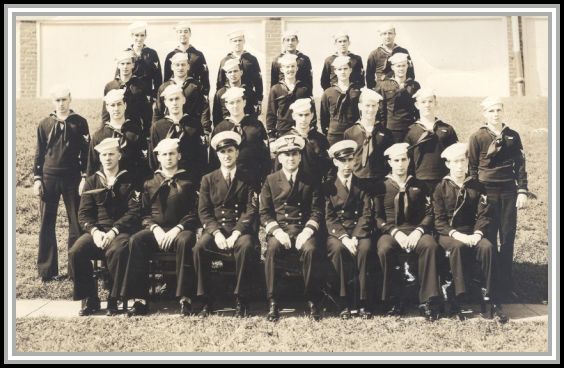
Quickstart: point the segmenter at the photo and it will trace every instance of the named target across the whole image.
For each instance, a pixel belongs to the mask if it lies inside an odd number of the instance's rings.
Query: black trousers
[[[304,281],[304,293],[307,300],[315,302],[321,300],[321,290],[323,285],[324,277],[323,267],[325,258],[321,243],[317,236],[315,235],[308,239],[299,251],[293,246],[288,250],[273,236],[268,237],[267,242],[267,248],[265,258],[265,271],[267,294],[267,299],[278,299],[279,293],[278,282],[280,266],[283,261],[298,255]],[[292,244],[296,240],[292,237]]]
[[[132,299],[147,299],[149,295],[149,261],[153,253],[161,251],[151,230],[142,230],[131,237],[129,243],[129,255],[126,272],[121,293],[123,298]],[[196,240],[196,234],[189,230],[184,230],[179,233],[172,243],[172,248],[176,253],[176,274],[177,282],[176,297],[191,297],[194,293],[194,274],[192,248],[193,248]]]
[[[459,241],[449,236],[440,235],[439,239],[439,243],[449,254],[449,262],[455,288],[455,292],[456,296],[466,293],[468,282],[473,278],[472,274],[474,263],[478,263],[480,271],[479,278],[488,295],[492,296],[493,280],[496,255],[497,251],[491,242],[486,237],[477,243],[475,247],[470,247]]]
[[[39,276],[44,277],[50,277],[58,275],[58,255],[56,233],[55,229],[57,213],[60,198],[62,194],[67,215],[69,226],[67,245],[69,250],[81,234],[78,218],[78,211],[80,200],[78,192],[78,188],[81,178],[79,175],[69,176],[64,176],[43,175],[43,187],[44,193],[40,203],[40,221],[39,244],[37,264]]]
[[[355,303],[359,299],[363,301],[367,300],[370,291],[375,289],[376,285],[371,284],[369,276],[374,275],[373,269],[377,261],[376,259],[375,244],[371,238],[359,239],[356,257],[354,257],[338,238],[330,235],[327,241],[327,246],[328,256],[330,263],[330,269],[328,277],[333,289],[338,290],[338,295],[342,298],[346,298],[349,303]],[[359,295],[355,297],[355,290],[358,290]]]
[[[439,296],[439,280],[437,263],[438,265],[439,246],[435,240],[431,235],[424,234],[420,239],[415,248],[410,254],[411,257],[417,257],[419,290],[419,299],[421,303],[427,302],[430,298]],[[377,243],[377,250],[383,277],[382,288],[382,301],[388,301],[392,297],[398,295],[396,288],[392,281],[392,275],[396,266],[399,266],[398,254],[405,252],[391,235],[385,234],[380,237]]]
[[[96,246],[90,234],[83,234],[74,244],[69,252],[69,274],[73,280],[73,300],[79,300],[97,296],[97,286],[93,274],[92,260],[105,258],[110,277],[111,283],[110,296],[117,298],[120,292],[127,265],[129,250],[128,248],[129,234],[121,233],[114,238],[114,239],[105,249],[101,249]]]
[[[513,282],[512,271],[514,251],[514,246],[517,223],[517,210],[516,206],[517,192],[514,183],[500,185],[494,185],[486,184],[486,191],[489,205],[492,206],[493,216],[492,222],[489,230],[487,236],[491,243],[497,246],[498,242],[498,234],[500,243],[498,261],[499,271],[499,281],[498,285],[501,291],[505,290],[509,291],[513,290]]]
[[[259,250],[259,240],[255,236],[248,234],[241,235],[234,244],[234,248],[230,250],[221,250],[217,247],[214,237],[207,232],[203,232],[202,236],[198,241],[193,250],[193,259],[197,284],[197,296],[209,296],[209,284],[212,259],[226,260],[235,260],[235,274],[236,284],[234,292],[235,295],[245,299],[249,297],[253,281],[253,277],[256,277],[256,268],[260,259]]]

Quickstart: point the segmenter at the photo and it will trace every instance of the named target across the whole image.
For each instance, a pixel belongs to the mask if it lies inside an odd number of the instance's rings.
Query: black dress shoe
[[[350,308],[346,307],[344,308],[343,308],[339,315],[342,320],[348,320],[352,317]]]
[[[438,302],[432,301],[430,300],[422,304],[420,304],[419,309],[420,313],[426,320],[431,321],[431,322],[439,319],[440,315],[440,306]]]
[[[358,316],[362,319],[371,319],[372,317],[372,312],[368,309],[364,307],[361,307],[359,310]]]
[[[503,312],[501,305],[497,304],[492,304],[490,314],[490,318],[498,322],[503,324],[508,322],[509,320],[508,316]]]
[[[43,282],[60,281],[65,279],[66,277],[63,275],[55,275],[51,276],[42,276],[41,279],[42,283]]]
[[[204,319],[202,318],[206,318],[210,316],[212,312],[212,308],[210,304],[204,304],[202,310],[198,313],[198,317]]]
[[[394,317],[400,316],[404,315],[405,311],[404,305],[402,301],[397,301],[389,308],[387,309],[386,314],[387,316]]]
[[[114,316],[118,314],[119,313],[118,308],[118,302],[117,298],[109,297],[107,301],[106,315],[109,316]]]
[[[143,316],[148,314],[149,313],[149,309],[148,304],[145,304],[139,301],[136,301],[133,305],[128,311],[127,313],[128,317],[135,316]]]
[[[275,301],[271,301],[268,314],[267,315],[267,320],[271,322],[275,322],[279,320],[280,316],[280,314],[278,306],[276,302]]]
[[[321,318],[321,313],[319,308],[317,304],[311,301],[308,301],[309,312],[309,316],[315,321],[319,321]]]
[[[79,316],[89,316],[101,310],[100,301],[100,299],[96,297],[91,297],[82,300],[82,307],[79,312]]]
[[[237,318],[244,318],[247,316],[247,312],[248,306],[245,302],[239,299],[238,299],[236,303],[235,314],[234,316]]]
[[[190,316],[192,313],[192,307],[191,303],[187,300],[181,300],[180,303],[180,314],[183,316]]]

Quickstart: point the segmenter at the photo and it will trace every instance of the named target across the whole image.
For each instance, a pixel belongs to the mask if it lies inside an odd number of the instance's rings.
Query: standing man
[[[147,35],[147,23],[143,22],[133,22],[128,28],[133,43],[125,51],[132,51],[134,59],[133,75],[137,76],[142,86],[148,101],[152,105],[157,96],[157,92],[163,80],[161,67],[158,55],[156,51],[146,46],[145,42]],[[116,72],[116,77],[119,77],[119,68]]]
[[[333,62],[338,57],[350,57],[350,66],[351,70],[350,77],[351,82],[357,85],[360,88],[365,86],[365,76],[362,59],[359,55],[355,55],[349,51],[350,39],[348,32],[337,32],[333,37],[336,50],[334,54],[326,58],[324,64],[321,77],[321,85],[324,91],[336,84],[338,80]]]
[[[363,88],[360,95],[358,107],[360,116],[360,120],[355,124],[346,130],[344,134],[344,139],[356,141],[358,149],[354,152],[354,158],[353,175],[355,176],[357,184],[362,190],[372,196],[376,195],[376,190],[389,172],[389,166],[384,156],[385,151],[395,143],[391,132],[376,118],[380,102],[383,98],[379,94],[367,88]]]
[[[335,84],[325,90],[321,98],[320,113],[320,123],[322,131],[326,136],[331,145],[343,139],[343,135],[346,129],[352,126],[359,118],[358,104],[361,85],[355,83],[350,80],[352,69],[352,64],[350,56],[340,56],[335,58],[332,63],[337,80]]]
[[[249,298],[253,282],[260,257],[259,252],[260,244],[255,230],[256,218],[258,216],[257,197],[251,186],[239,180],[236,162],[242,137],[233,131],[224,131],[214,136],[211,142],[211,146],[217,154],[221,165],[220,169],[214,171],[203,178],[200,190],[199,201],[199,216],[204,229],[202,236],[193,250],[195,271],[197,278],[197,296],[202,299],[204,304],[199,316],[206,317],[212,312],[212,298],[209,292],[209,276],[212,259],[235,260],[235,277],[236,283],[234,293],[236,297],[235,317],[243,317],[247,315]]]
[[[395,44],[396,32],[395,26],[389,23],[387,23],[380,26],[378,30],[381,40],[381,44],[374,50],[370,54],[367,61],[366,76],[366,86],[371,89],[376,89],[378,85],[391,70],[388,61],[389,57],[397,53],[403,53],[408,55],[408,64],[407,77],[415,80],[414,68],[408,50]]]
[[[79,185],[81,178],[86,176],[88,145],[90,141],[90,135],[87,120],[70,109],[71,97],[70,90],[64,86],[57,86],[52,89],[51,95],[54,111],[39,123],[37,130],[37,142],[34,163],[34,173],[33,193],[40,198],[40,224],[38,257],[37,262],[39,277],[45,282],[59,279],[57,242],[55,228],[59,200],[62,194],[69,223],[69,231],[67,243],[69,250],[81,233],[78,217],[79,199]]]
[[[133,52],[130,50],[121,52],[116,59],[119,72],[115,79],[107,83],[104,89],[104,97],[112,90],[124,90],[124,97],[127,107],[125,114],[126,118],[139,122],[142,129],[143,141],[143,146],[146,150],[146,140],[148,139],[151,122],[151,104],[147,99],[144,87],[140,78],[133,74],[134,61]],[[102,122],[105,123],[110,120],[110,115],[106,107],[105,101],[102,108]]]
[[[263,91],[263,83],[260,66],[257,58],[245,50],[245,36],[242,30],[237,30],[228,34],[228,39],[233,51],[229,53],[221,60],[218,73],[216,88],[218,90],[226,85],[227,79],[223,67],[226,62],[231,59],[239,60],[243,73],[242,82],[250,89],[254,92],[257,100],[257,104],[255,107],[255,112],[257,116],[261,114],[262,109]]]
[[[410,159],[415,177],[426,184],[428,193],[434,193],[435,187],[449,171],[445,166],[441,155],[444,149],[457,142],[458,138],[456,133],[453,127],[436,117],[437,99],[434,91],[423,87],[412,96],[416,99],[415,105],[419,112],[420,119],[410,127],[408,132],[405,138],[405,142],[409,144],[409,149]]]
[[[226,85],[216,91],[213,103],[213,109],[212,118],[214,127],[229,116],[229,112],[225,106],[225,100],[222,98],[224,93],[231,87],[237,87],[245,89],[245,102],[244,113],[247,115],[251,115],[256,117],[256,111],[255,107],[258,102],[254,91],[242,82],[243,71],[238,59],[229,59],[224,64],[223,69],[226,74],[227,81]]]
[[[431,234],[433,226],[433,211],[430,198],[423,184],[416,179],[408,175],[409,159],[407,149],[408,143],[399,143],[393,145],[384,152],[391,167],[391,173],[384,182],[383,194],[376,196],[375,201],[376,225],[382,234],[377,243],[377,249],[383,276],[382,299],[386,304],[393,302],[393,307],[387,314],[403,314],[403,308],[401,294],[392,284],[394,269],[399,266],[398,255],[407,253],[417,258],[418,265],[419,297],[421,314],[431,321],[438,319],[441,306],[438,270],[437,266],[439,251],[439,246]]]
[[[495,245],[499,234],[500,241],[500,290],[504,291],[507,297],[518,298],[514,290],[512,272],[514,244],[517,222],[517,210],[525,208],[528,196],[528,185],[525,156],[521,139],[519,133],[509,127],[505,121],[504,106],[500,98],[494,97],[488,97],[481,102],[483,115],[486,121],[484,125],[469,138],[469,165],[470,175],[485,185],[488,200],[492,208],[494,220],[487,238]]]
[[[75,242],[69,252],[69,272],[73,281],[73,299],[83,301],[79,316],[89,316],[100,309],[100,301],[95,280],[91,260],[100,259],[105,259],[110,274],[111,286],[107,306],[107,315],[115,315],[117,311],[117,302],[119,297],[128,260],[128,243],[130,235],[138,230],[140,223],[140,192],[136,191],[132,182],[130,173],[125,170],[119,170],[119,160],[121,156],[118,138],[106,138],[95,147],[101,158],[102,168],[93,175],[87,178],[81,198],[79,212],[79,222],[85,233]]]
[[[149,311],[147,300],[149,293],[149,261],[153,252],[165,252],[172,251],[176,252],[176,272],[177,284],[176,295],[180,300],[180,313],[188,316],[191,312],[191,299],[194,293],[194,274],[192,249],[196,240],[196,233],[199,223],[197,216],[197,195],[195,185],[190,179],[185,170],[177,168],[180,155],[177,139],[168,138],[161,141],[155,150],[158,154],[158,159],[161,165],[161,169],[157,170],[153,178],[145,182],[142,197],[142,230],[130,238],[130,252],[121,295],[125,299],[137,299],[127,315],[146,315]]]
[[[507,322],[507,318],[503,313],[494,293],[498,292],[494,287],[494,276],[497,266],[495,261],[497,249],[485,236],[491,221],[491,207],[481,184],[467,175],[468,170],[467,143],[455,143],[444,150],[441,155],[450,171],[435,189],[433,202],[435,219],[435,226],[439,235],[439,243],[449,254],[450,267],[452,272],[455,291],[455,312],[461,313],[466,309],[461,302],[466,295],[471,277],[476,276],[480,280],[483,300],[493,300],[490,316],[503,323]],[[477,261],[480,272],[474,276],[471,271]]]
[[[259,193],[266,177],[271,171],[272,165],[268,148],[268,138],[263,124],[253,116],[248,116],[244,114],[245,99],[245,89],[237,87],[232,87],[226,91],[222,97],[229,112],[229,116],[215,127],[212,137],[221,132],[226,131],[233,131],[241,135],[242,139],[239,149],[239,154],[237,160],[237,169],[240,174],[240,179],[251,186],[255,192]],[[215,154],[210,157],[210,170],[214,169],[220,166],[216,155]]]
[[[287,54],[296,55],[297,67],[296,79],[300,80],[308,86],[311,92],[313,89],[313,79],[312,66],[309,57],[297,50],[297,47],[299,43],[298,35],[297,31],[289,30],[282,33],[282,42],[284,50],[272,63],[271,70],[271,87],[272,87],[285,77],[281,72],[279,62],[278,63],[279,58]]]
[[[178,38],[178,46],[166,55],[164,66],[164,82],[172,78],[171,58],[177,53],[186,53],[190,66],[190,76],[200,83],[203,92],[206,97],[209,95],[210,90],[209,71],[204,54],[195,48],[190,44],[191,32],[191,26],[189,22],[182,21],[177,24],[174,29]]]
[[[418,120],[419,115],[414,103],[413,95],[420,89],[419,83],[407,77],[408,63],[408,55],[403,53],[396,53],[387,60],[391,63],[392,74],[384,79],[378,86],[376,90],[383,98],[379,111],[379,118],[387,128],[391,130],[397,143],[403,142],[411,124]]]
[[[368,270],[377,263],[376,255],[371,236],[371,228],[373,224],[372,201],[369,195],[363,191],[357,184],[357,179],[353,176],[354,154],[358,146],[353,140],[343,140],[333,145],[329,150],[329,154],[337,168],[337,174],[334,182],[328,183],[324,189],[326,208],[325,217],[329,235],[327,241],[328,256],[331,264],[330,273],[330,279],[339,291],[341,310],[340,315],[342,319],[351,319],[351,308],[355,307],[357,302],[360,302],[359,316],[367,320],[372,315],[368,301],[369,290],[374,290],[376,286],[369,283]],[[359,287],[360,293],[356,295]]]
[[[297,55],[293,54],[285,54],[278,59],[280,70],[284,76],[282,80],[275,84],[270,90],[266,120],[267,132],[271,141],[288,132],[294,126],[291,114],[290,107],[295,101],[299,99],[312,97],[312,92],[308,85],[296,78],[297,68]]]
[[[267,246],[265,265],[267,296],[270,306],[267,317],[268,321],[276,321],[280,317],[278,303],[279,281],[275,264],[292,253],[299,253],[305,287],[305,295],[308,301],[309,313],[314,320],[318,320],[322,317],[319,307],[323,277],[323,249],[318,233],[324,217],[324,204],[320,186],[305,173],[299,170],[302,150],[306,142],[300,137],[293,135],[287,135],[277,139],[271,147],[282,165],[282,169],[268,176],[260,194],[260,218],[266,232]]]

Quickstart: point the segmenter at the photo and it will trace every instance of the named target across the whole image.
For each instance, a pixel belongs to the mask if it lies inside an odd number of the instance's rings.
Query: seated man
[[[93,272],[91,260],[105,258],[110,275],[111,287],[107,307],[107,315],[113,315],[117,313],[117,302],[122,284],[128,258],[128,242],[130,234],[138,229],[140,220],[140,193],[135,191],[131,176],[126,170],[119,170],[119,161],[121,157],[119,142],[119,138],[107,138],[94,147],[99,154],[102,169],[86,179],[79,209],[79,223],[85,232],[74,244],[69,252],[69,263],[70,275],[73,282],[73,299],[83,301],[79,316],[89,316],[100,309],[100,300],[97,294],[97,287]]]
[[[268,321],[275,321],[279,319],[278,297],[279,287],[279,281],[276,274],[276,263],[286,256],[293,252],[299,252],[305,286],[305,294],[308,301],[310,315],[314,320],[319,320],[321,316],[318,304],[321,298],[323,254],[319,237],[319,229],[323,219],[323,201],[318,182],[299,169],[301,158],[301,151],[304,147],[305,141],[297,135],[287,135],[277,139],[270,148],[277,156],[283,168],[268,176],[260,194],[260,218],[266,232],[267,246],[265,265],[266,285],[270,308],[267,317]]]
[[[180,298],[181,310],[181,315],[187,315],[191,313],[191,299],[194,287],[194,278],[192,260],[192,249],[196,240],[196,230],[199,224],[196,211],[197,193],[188,173],[182,169],[177,169],[180,158],[178,139],[167,138],[160,141],[154,150],[161,165],[161,169],[157,170],[153,178],[145,182],[142,197],[142,224],[144,229],[134,235],[130,238],[130,251],[127,268],[122,290],[122,298],[127,299],[141,299],[134,303],[127,315],[146,315],[149,310],[147,300],[149,292],[149,260],[154,252],[165,252],[175,249],[176,255],[176,271],[177,283],[176,296]]]
[[[492,211],[483,187],[478,181],[467,175],[468,168],[467,143],[455,143],[444,150],[440,156],[445,159],[450,172],[437,186],[434,193],[434,200],[435,228],[440,235],[439,243],[448,253],[455,291],[454,312],[458,312],[462,318],[465,308],[459,302],[467,291],[467,285],[471,277],[472,261],[478,261],[480,271],[478,277],[481,282],[483,299],[492,301],[491,310],[491,317],[503,323],[507,322],[507,318],[503,313],[500,306],[496,301],[496,295],[492,293],[494,280],[496,248],[485,236],[487,229],[491,222]]]
[[[375,254],[371,237],[372,215],[372,202],[370,196],[359,188],[357,178],[352,175],[354,163],[354,154],[358,146],[353,140],[343,140],[330,147],[329,154],[337,168],[336,178],[325,186],[326,208],[325,218],[329,235],[327,242],[328,256],[331,263],[331,274],[334,284],[338,284],[341,308],[340,317],[344,319],[351,319],[351,309],[357,302],[357,276],[360,287],[360,304],[359,315],[366,320],[372,316],[368,303],[368,291],[374,289],[376,285],[368,285],[368,267],[377,262],[368,259],[370,253],[375,259]]]
[[[259,250],[260,245],[255,228],[257,214],[257,196],[250,185],[240,181],[236,163],[242,136],[232,131],[224,131],[214,136],[211,145],[218,157],[221,164],[220,168],[205,176],[202,180],[200,191],[198,211],[204,230],[193,251],[195,271],[197,278],[197,296],[201,298],[204,304],[199,317],[207,317],[211,312],[212,303],[208,285],[212,259],[234,260],[236,285],[233,293],[237,296],[235,317],[245,317],[247,313],[249,296],[253,279],[256,275],[255,269],[259,261]]]
[[[375,197],[376,224],[382,234],[377,243],[377,248],[383,275],[382,300],[387,304],[395,296],[395,304],[388,314],[401,314],[403,310],[402,300],[397,295],[393,295],[392,274],[398,263],[398,256],[402,253],[412,253],[417,257],[419,289],[420,311],[430,321],[438,319],[441,306],[437,265],[437,258],[439,254],[439,247],[431,233],[433,222],[433,213],[429,196],[426,192],[424,184],[407,174],[409,163],[407,148],[408,143],[397,143],[388,148],[383,154],[389,158],[388,162],[392,170],[383,183],[382,194]]]

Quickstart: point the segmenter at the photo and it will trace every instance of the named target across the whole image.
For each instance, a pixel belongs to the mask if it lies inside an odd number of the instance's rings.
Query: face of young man
[[[310,109],[309,111],[305,111],[293,112],[292,115],[293,120],[295,121],[296,127],[300,132],[309,131],[311,121],[313,117],[313,114]]]
[[[124,118],[125,111],[126,109],[126,105],[124,101],[122,100],[118,100],[108,103],[106,103],[106,108],[109,114],[110,114],[111,120],[120,120]]]
[[[239,150],[233,146],[227,146],[216,152],[217,153],[221,166],[226,169],[230,170],[234,168],[239,154]]]
[[[375,122],[375,121],[379,106],[378,102],[371,100],[361,100],[363,101],[359,103],[359,110],[363,119],[368,119]]]
[[[354,158],[353,156],[349,156],[341,159],[333,159],[333,161],[338,170],[338,173],[346,178],[350,177],[352,175],[354,163]]]
[[[351,67],[348,65],[343,65],[336,68],[335,69],[335,73],[339,82],[348,82],[352,71]]]
[[[394,156],[394,157],[388,160],[390,166],[392,170],[392,174],[399,176],[403,176],[407,174],[407,172],[409,164],[409,159],[406,152],[406,154]]]
[[[71,99],[70,94],[66,96],[60,96],[53,99],[53,102],[56,113],[60,115],[67,115],[70,111],[70,105]]]
[[[119,69],[121,75],[127,77],[131,75],[132,73],[133,67],[133,63],[132,59],[125,59],[118,62],[118,71]]]
[[[402,62],[399,62],[392,65],[391,68],[394,73],[395,76],[401,78],[405,77],[407,72],[408,64],[407,60]]]
[[[186,100],[183,94],[177,93],[174,94],[166,97],[164,100],[165,105],[169,111],[172,115],[178,115],[182,113],[184,104]]]
[[[99,154],[99,158],[102,167],[104,171],[112,171],[116,169],[122,156],[117,148],[109,150],[105,151]]]
[[[237,37],[230,39],[230,43],[233,51],[238,53],[244,51],[245,44],[245,40],[244,36],[241,36]]]
[[[291,36],[293,37],[285,37],[282,41],[284,48],[285,51],[288,52],[294,52],[298,49],[297,48],[299,42],[297,37],[295,36]]]
[[[157,158],[163,169],[168,170],[173,170],[177,169],[179,160],[181,156],[177,149],[170,149],[168,150],[164,150],[158,153]]]
[[[335,44],[336,50],[338,53],[343,53],[343,54],[347,53],[350,45],[350,41],[348,37],[344,36],[335,40]]]
[[[394,43],[396,35],[394,29],[390,29],[381,32],[380,35],[382,43],[383,44],[389,47],[391,47]]]
[[[450,176],[457,180],[461,181],[465,179],[467,173],[468,167],[468,160],[465,154],[464,154],[447,161],[446,160],[446,165],[450,170]]]
[[[190,30],[186,29],[180,29],[176,31],[179,43],[183,45],[187,45],[189,42],[191,35],[191,34]]]
[[[174,77],[181,79],[186,78],[187,75],[190,67],[188,61],[180,61],[171,64],[171,70],[173,71]]]
[[[504,112],[503,105],[501,104],[497,104],[489,107],[485,110],[484,110],[483,114],[485,118],[487,123],[495,126],[499,126],[503,122],[504,116]]]
[[[133,45],[140,48],[144,45],[146,38],[146,31],[142,31],[144,32],[139,32],[133,33],[131,34]]]
[[[286,78],[293,78],[296,76],[297,68],[297,63],[291,63],[287,64],[282,64],[280,69]]]
[[[231,85],[236,84],[240,82],[242,77],[242,70],[239,68],[232,68],[226,72],[226,76],[228,80]]]
[[[423,116],[429,116],[433,117],[435,116],[436,108],[437,104],[436,99],[433,95],[428,97],[422,98],[418,98],[415,103],[416,108],[420,111],[420,115]]]
[[[289,152],[284,152],[279,154],[278,157],[279,161],[281,164],[283,169],[284,169],[291,172],[295,171],[299,166],[301,159],[301,155],[300,151],[293,151]]]
[[[229,100],[225,102],[225,105],[228,111],[231,116],[242,116],[244,113],[245,101],[242,96],[238,98]]]

